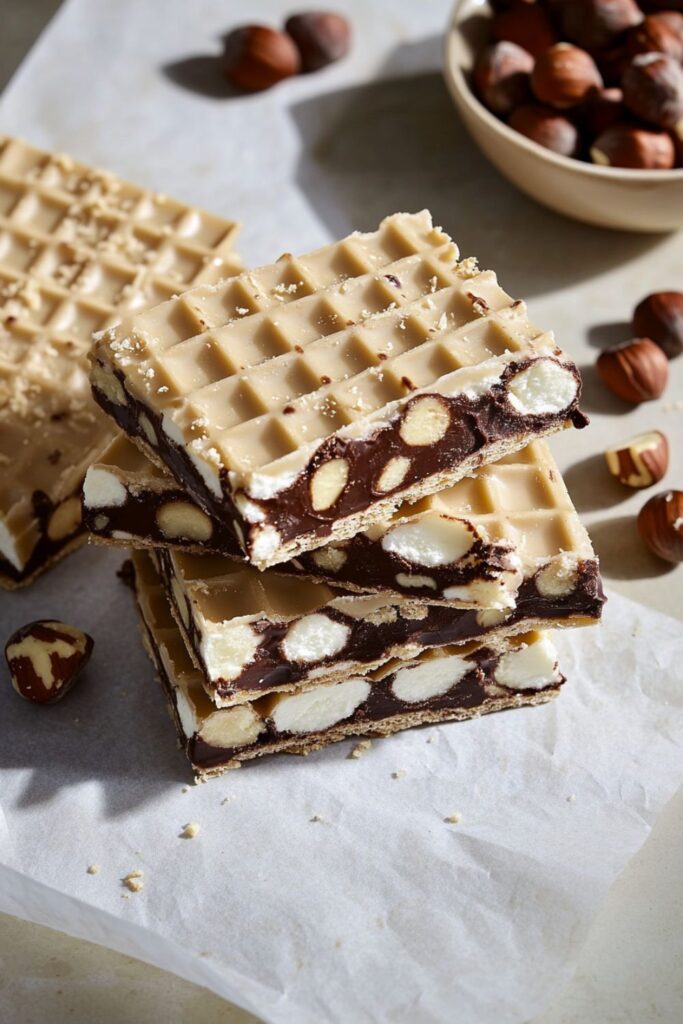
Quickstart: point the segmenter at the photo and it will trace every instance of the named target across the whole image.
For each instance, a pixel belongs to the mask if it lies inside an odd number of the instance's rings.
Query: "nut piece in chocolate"
[[[89,660],[94,644],[92,638],[77,628],[55,620],[38,620],[22,626],[8,640],[5,650],[12,686],[21,697],[35,704],[51,704],[61,699],[73,685]]]

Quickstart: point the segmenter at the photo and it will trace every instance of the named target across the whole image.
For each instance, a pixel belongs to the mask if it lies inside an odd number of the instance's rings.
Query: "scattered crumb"
[[[132,892],[136,893],[142,890],[144,886],[143,877],[143,872],[136,868],[121,879],[123,885],[124,885]]]
[[[398,780],[406,776],[406,771],[402,769],[395,771],[391,773],[391,777],[396,780]]]
[[[195,822],[189,822],[184,827],[180,835],[181,838],[188,839],[193,839],[200,833],[200,825]]]
[[[190,788],[188,785],[184,785],[181,790],[182,793],[186,793],[189,792]]]
[[[100,865],[96,863],[90,864],[87,868],[87,873],[90,875],[95,875],[99,873],[101,869]]]
[[[324,820],[320,815],[316,814],[309,819],[310,822],[315,823],[322,823]]]
[[[335,949],[341,949],[343,945],[343,941],[340,937],[335,942]]]
[[[433,741],[433,736],[432,738],[431,736],[427,738],[426,741],[427,744],[431,744]]]
[[[576,801],[576,796],[575,794],[571,794],[566,798],[566,802],[571,803],[577,802]]]
[[[458,813],[453,813],[443,819],[445,823],[452,824],[456,824],[460,823],[461,819],[461,815]]]
[[[221,800],[221,806],[232,803],[237,799],[234,795],[228,795]]]
[[[370,739],[366,739],[359,742],[355,745],[347,756],[347,759],[358,759],[364,755],[372,746],[372,742]]]

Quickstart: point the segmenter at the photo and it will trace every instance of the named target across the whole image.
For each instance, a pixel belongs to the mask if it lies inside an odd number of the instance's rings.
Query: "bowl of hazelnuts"
[[[494,165],[521,190],[552,209],[582,221],[621,230],[668,231],[683,226],[683,4],[678,0],[492,0],[458,0],[445,41],[445,78],[459,113],[472,136]]]

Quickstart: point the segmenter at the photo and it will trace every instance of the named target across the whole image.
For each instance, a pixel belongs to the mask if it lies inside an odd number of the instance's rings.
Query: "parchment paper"
[[[303,760],[282,757],[185,792],[188,776],[139,639],[130,596],[113,574],[121,556],[93,549],[78,554],[25,593],[0,597],[2,635],[37,615],[62,617],[91,631],[96,651],[84,683],[54,709],[36,709],[19,702],[3,678],[0,690],[0,908],[139,956],[202,984],[272,1022],[377,1021],[517,1024],[543,1009],[568,975],[587,929],[611,881],[645,838],[658,811],[682,781],[682,626],[613,594],[603,627],[561,638],[562,665],[571,682],[555,706],[415,732],[376,743],[360,761],[346,760],[351,742]],[[680,243],[592,231],[547,214],[503,184],[458,127],[437,70],[447,1],[338,3],[353,15],[357,38],[350,59],[320,75],[301,78],[263,96],[233,99],[217,84],[215,65],[195,57],[220,53],[219,35],[245,13],[215,0],[69,0],[1,101],[1,127],[245,221],[241,249],[248,262],[268,261],[284,249],[303,250],[355,227],[371,228],[385,212],[430,206],[467,252],[498,268],[506,287],[529,298],[538,321],[559,326],[562,343],[579,357],[587,324],[623,315],[624,296],[659,282],[658,267],[681,264]],[[592,430],[563,438],[557,446],[586,508],[599,508],[607,531],[611,512],[586,480],[611,422],[588,391]],[[630,537],[620,519],[619,544],[606,565],[628,572]],[[285,8],[275,1],[249,4],[249,19],[278,22]],[[143,871],[144,889],[132,895],[119,880],[135,868]],[[188,820],[202,827],[193,841],[179,838]],[[638,573],[656,571],[640,558]],[[664,577],[662,595],[676,596]]]

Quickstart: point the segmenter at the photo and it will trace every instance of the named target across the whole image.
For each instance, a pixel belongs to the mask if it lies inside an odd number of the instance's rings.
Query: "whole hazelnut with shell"
[[[647,296],[636,306],[633,316],[633,328],[637,334],[647,336],[658,345],[670,359],[683,353],[683,291],[662,291]]]
[[[225,39],[223,71],[228,81],[238,89],[248,92],[262,91],[299,72],[301,67],[301,61],[298,49],[289,35],[267,26],[259,25],[249,25],[231,31]]]
[[[539,3],[528,3],[523,0],[515,0],[503,11],[493,18],[493,35],[495,40],[513,42],[537,57],[559,40],[548,14]]]
[[[507,41],[500,41],[483,51],[476,62],[473,74],[473,79],[476,91],[487,107],[498,115],[506,116],[530,96],[530,74],[534,66],[534,57],[515,43]]]
[[[580,136],[576,125],[562,113],[552,108],[538,104],[529,104],[517,108],[512,114],[509,121],[510,127],[545,148],[566,157],[576,157],[580,149]]]
[[[569,109],[582,103],[592,91],[603,87],[603,79],[595,62],[589,53],[569,43],[558,43],[547,50],[537,58],[531,80],[533,93],[540,101],[558,109]]]
[[[638,338],[629,342],[606,349],[598,356],[596,368],[603,382],[613,393],[628,403],[635,404],[659,398],[662,394],[668,381],[669,371],[668,361],[661,348],[648,338]]]
[[[630,28],[639,24],[644,16],[635,0],[570,0],[561,4],[559,12],[559,18],[563,37],[579,46],[589,50],[599,50],[607,46],[617,37]]]
[[[676,161],[676,154],[673,139],[667,132],[628,124],[617,124],[602,132],[595,140],[590,149],[590,155],[594,164],[634,169],[665,170],[673,168]]]
[[[637,518],[638,529],[644,543],[660,558],[671,563],[683,562],[683,491],[670,490],[651,497],[640,511]]]
[[[663,128],[677,131],[683,135],[683,67],[673,57],[659,53],[646,53],[635,56],[622,76],[622,84],[625,106],[634,114],[645,121]]]

